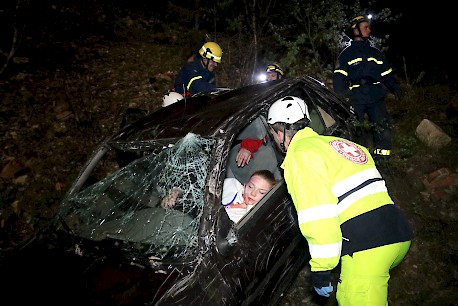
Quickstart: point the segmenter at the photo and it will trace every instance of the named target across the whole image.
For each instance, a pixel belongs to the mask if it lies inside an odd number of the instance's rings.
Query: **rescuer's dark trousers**
[[[372,149],[379,149],[381,150],[390,151],[392,147],[391,136],[391,123],[384,99],[382,99],[377,102],[366,104],[357,104],[353,105],[356,114],[360,125],[359,130],[358,141],[360,144]],[[371,150],[371,154],[375,151]],[[389,152],[388,153],[383,155],[389,155]]]

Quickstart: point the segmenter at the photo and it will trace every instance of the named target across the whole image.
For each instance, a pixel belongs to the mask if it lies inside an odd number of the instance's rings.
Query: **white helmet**
[[[310,116],[308,110],[308,108],[303,99],[293,96],[287,96],[278,100],[272,104],[268,112],[268,124],[273,124],[279,122],[285,123],[292,124],[302,119],[306,118],[310,120]]]
[[[170,105],[184,98],[182,95],[176,92],[170,92],[163,96],[163,100],[162,107],[165,107]]]

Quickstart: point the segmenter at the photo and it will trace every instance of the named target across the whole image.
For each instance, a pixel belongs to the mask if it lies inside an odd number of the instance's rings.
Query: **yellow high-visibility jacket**
[[[393,243],[410,240],[413,235],[409,222],[399,209],[397,209],[388,193],[385,183],[376,167],[374,162],[367,149],[348,140],[331,136],[319,135],[308,127],[296,133],[290,143],[282,166],[286,183],[298,214],[298,222],[303,236],[307,239],[311,256],[310,265],[313,272],[330,270],[337,266],[341,256],[363,250]]]

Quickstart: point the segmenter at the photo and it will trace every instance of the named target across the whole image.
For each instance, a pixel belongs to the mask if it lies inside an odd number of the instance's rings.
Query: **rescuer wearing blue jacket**
[[[392,146],[391,139],[391,124],[387,110],[385,99],[387,94],[386,87],[398,98],[400,94],[400,88],[392,73],[392,69],[389,64],[386,58],[381,51],[371,45],[369,40],[371,31],[369,20],[363,16],[357,16],[351,20],[348,35],[352,38],[351,45],[344,49],[339,56],[333,76],[333,87],[335,92],[340,95],[349,99],[361,124],[359,143],[367,147],[371,147],[371,153],[377,163],[384,161],[391,153]],[[366,113],[371,124],[371,129],[374,147],[370,146],[370,139],[368,142],[366,130],[364,123]]]
[[[175,79],[174,90],[184,96],[191,96],[197,93],[208,91],[216,88],[216,82],[214,70],[222,60],[222,49],[216,42],[206,42],[201,48],[197,54],[193,56],[193,58],[184,65]]]
[[[279,148],[286,156],[281,166],[284,170],[284,178],[296,209],[301,232],[308,242],[311,257],[312,285],[319,295],[329,297],[333,289],[331,277],[331,271],[341,262],[341,271],[337,287],[337,301],[340,306],[353,305],[387,305],[389,271],[401,262],[409,250],[413,233],[409,222],[400,209],[396,207],[388,193],[385,182],[376,167],[373,159],[366,148],[343,138],[319,135],[309,127],[310,119],[307,106],[303,100],[297,97],[287,96],[273,103],[269,110],[267,119],[272,137]]]

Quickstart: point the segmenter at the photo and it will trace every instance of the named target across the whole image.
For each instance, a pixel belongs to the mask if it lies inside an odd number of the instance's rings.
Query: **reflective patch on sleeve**
[[[191,86],[191,85],[195,80],[202,79],[202,76],[198,76],[193,78],[189,81],[189,82],[187,86],[187,90],[189,90]]]
[[[334,73],[340,73],[344,75],[344,76],[348,76],[348,73],[346,71],[339,69],[337,70],[335,70]]]
[[[381,72],[381,76],[384,76],[392,72],[392,69],[391,68],[386,71],[382,73]]]

